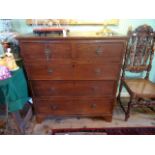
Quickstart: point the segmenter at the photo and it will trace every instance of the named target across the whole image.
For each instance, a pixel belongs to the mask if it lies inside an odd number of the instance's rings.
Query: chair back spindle
[[[126,56],[125,60],[125,64],[123,70],[126,71],[138,73],[145,71],[146,71],[146,75],[145,78],[148,79],[151,68],[152,61],[154,52],[154,34],[153,30],[150,26],[146,25],[141,25],[143,26],[140,26],[131,33],[129,33],[129,39],[128,43]]]

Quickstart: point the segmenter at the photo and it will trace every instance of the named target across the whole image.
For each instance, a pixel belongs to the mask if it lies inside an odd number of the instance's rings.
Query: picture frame
[[[48,26],[52,25],[50,26],[55,25],[74,25],[72,26],[77,25],[111,25],[115,26],[119,25],[119,19],[107,19],[103,20],[105,19],[102,20],[98,19],[94,20],[80,19],[27,19],[26,22],[29,25],[50,25]]]

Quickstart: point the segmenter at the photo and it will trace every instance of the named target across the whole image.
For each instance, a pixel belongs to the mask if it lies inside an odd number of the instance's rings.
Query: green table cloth
[[[24,107],[24,105],[28,100],[29,99],[28,94],[27,84],[24,73],[22,68],[17,69],[19,70],[13,71],[11,72],[12,76],[11,78],[5,80],[1,80],[0,83],[0,104],[8,104],[8,108],[9,112],[14,112],[20,110]]]

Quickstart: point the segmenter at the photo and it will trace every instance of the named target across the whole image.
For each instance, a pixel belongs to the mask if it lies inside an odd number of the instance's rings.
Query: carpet
[[[155,127],[115,127],[113,128],[84,128],[68,129],[52,129],[52,135],[155,135]]]

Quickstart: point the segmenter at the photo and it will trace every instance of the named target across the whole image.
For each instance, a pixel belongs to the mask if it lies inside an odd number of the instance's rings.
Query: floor
[[[68,128],[95,128],[114,127],[130,127],[151,126],[155,126],[155,110],[152,110],[148,108],[139,108],[133,109],[131,115],[130,119],[126,122],[124,120],[124,114],[122,110],[118,104],[114,109],[112,122],[107,122],[102,119],[104,118],[94,118],[74,117],[66,117],[68,118],[60,117],[52,117],[45,119],[42,123],[38,124],[35,120],[35,116],[34,115],[32,119],[27,125],[26,134],[31,135],[46,135],[51,134],[51,129]]]
[[[66,128],[94,128],[113,127],[122,127],[149,126],[155,126],[155,111],[153,111],[148,108],[137,108],[134,110],[133,110],[130,118],[126,123],[124,120],[124,115],[122,111],[118,105],[114,110],[112,122],[107,122],[100,118],[78,118],[74,117],[64,118],[49,118],[42,122],[41,124],[33,123],[33,126],[29,132],[32,132],[26,134],[49,134],[51,133],[51,129]]]

